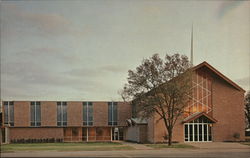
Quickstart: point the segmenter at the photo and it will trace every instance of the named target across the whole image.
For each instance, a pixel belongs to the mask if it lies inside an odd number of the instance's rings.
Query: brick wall
[[[126,119],[131,118],[131,105],[127,103],[122,102],[118,102],[118,125],[121,126],[126,126]]]
[[[56,102],[48,101],[42,101],[41,104],[41,126],[56,126],[57,124],[57,106]]]
[[[208,103],[210,104],[211,99],[211,105],[212,111],[208,113],[219,122],[214,123],[212,129],[213,141],[233,141],[237,140],[232,136],[236,133],[240,133],[240,140],[244,140],[244,131],[245,127],[244,112],[244,92],[239,90],[235,88],[231,85],[220,78],[219,78],[212,73],[206,69],[202,69],[203,73],[207,73],[210,81],[211,79],[211,84],[209,84],[209,88],[211,85],[212,95]],[[149,141],[152,142],[164,142],[163,136],[165,135],[166,131],[163,121],[156,121],[160,118],[155,114],[154,123],[149,123],[148,129],[153,129],[154,137],[153,135],[153,141],[151,139],[152,137],[149,137]],[[173,131],[173,141],[184,142],[184,129],[182,121],[185,118],[183,117],[177,121]],[[151,131],[150,130],[149,134],[153,132]]]
[[[108,103],[106,102],[94,102],[93,105],[93,123],[94,121],[93,125],[96,126],[108,126]]]
[[[83,106],[82,102],[67,102],[67,125],[70,126],[81,126],[83,121]]]
[[[213,133],[214,137],[213,141],[227,141],[232,140],[230,141],[236,140],[233,138],[233,134],[238,133],[240,134],[240,140],[243,140],[244,138],[245,121],[244,118],[244,102],[243,104],[244,98],[244,94],[243,92],[236,89],[227,83],[217,78],[214,78],[212,89],[213,113],[213,117],[219,121],[213,125]]]
[[[30,126],[30,102],[26,101],[15,101],[14,104],[14,126],[19,127],[26,126],[26,127]]]
[[[30,101],[15,101],[14,104],[14,127],[30,127]],[[41,127],[49,127],[49,126],[53,127],[57,126],[57,102],[55,101],[41,101]],[[71,102],[67,102],[67,126],[82,126],[83,116],[83,107],[82,102],[78,101],[69,101]],[[108,126],[108,103],[106,102],[93,102],[93,125],[96,126]],[[130,118],[131,116],[131,107],[128,103],[118,102],[118,125],[121,126],[126,126],[126,119]]]
[[[49,138],[62,139],[63,137],[63,128],[51,128],[53,127],[45,128],[32,128],[28,127],[30,128],[10,128],[10,138],[11,140],[16,139],[45,139]]]
[[[164,140],[164,136],[167,134],[168,134],[164,123],[163,120],[159,121],[159,117],[160,116],[156,115],[154,121],[154,137],[153,142],[155,143],[164,142],[167,140]],[[182,124],[183,117],[180,117],[177,121],[173,129],[173,132],[172,141],[179,142],[183,142],[184,140],[184,135],[183,122]]]

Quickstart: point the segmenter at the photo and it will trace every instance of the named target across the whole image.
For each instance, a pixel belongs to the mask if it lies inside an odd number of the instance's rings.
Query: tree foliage
[[[137,116],[144,118],[149,118],[155,115],[157,115],[161,118],[159,119],[164,121],[165,126],[168,133],[168,142],[170,146],[172,142],[172,131],[175,124],[177,120],[183,113],[189,99],[190,93],[192,74],[190,70],[190,64],[187,57],[183,55],[176,54],[172,55],[166,55],[165,59],[161,59],[158,54],[154,54],[151,58],[143,60],[141,65],[140,65],[134,70],[129,70],[128,75],[128,83],[125,85],[121,94],[122,94],[123,99],[131,101],[133,105],[136,105]]]
[[[245,113],[247,124],[247,128],[250,128],[250,92],[249,90],[245,96]]]

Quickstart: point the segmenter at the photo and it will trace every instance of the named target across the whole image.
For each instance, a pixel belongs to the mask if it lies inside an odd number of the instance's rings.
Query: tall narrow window
[[[9,124],[10,126],[14,126],[14,104],[13,100],[12,102],[7,101],[5,102],[4,103],[4,124]]]
[[[108,102],[108,125],[117,125],[117,102]]]
[[[57,125],[60,126],[67,126],[67,102],[57,102]]]
[[[31,126],[41,126],[41,109],[40,102],[31,102],[30,106],[30,110],[31,114],[30,113],[31,119]]]
[[[83,125],[85,125],[89,126],[93,125],[93,106],[92,102],[84,102],[83,105]]]

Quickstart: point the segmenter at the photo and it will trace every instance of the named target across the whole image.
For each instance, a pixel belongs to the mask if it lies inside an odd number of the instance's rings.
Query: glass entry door
[[[120,128],[116,127],[114,128],[112,128],[112,140],[123,140],[123,128],[119,127]]]
[[[212,123],[208,119],[204,117],[201,117],[191,122],[187,123],[184,124],[184,129],[185,141],[190,142],[207,142],[212,141]]]
[[[212,134],[211,132],[212,124],[204,123],[186,123],[185,126],[185,141],[196,142],[201,142],[212,141]]]

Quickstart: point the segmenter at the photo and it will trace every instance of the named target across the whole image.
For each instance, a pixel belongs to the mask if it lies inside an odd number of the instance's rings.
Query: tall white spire
[[[193,24],[192,24],[191,37],[191,51],[190,62],[193,67]]]

